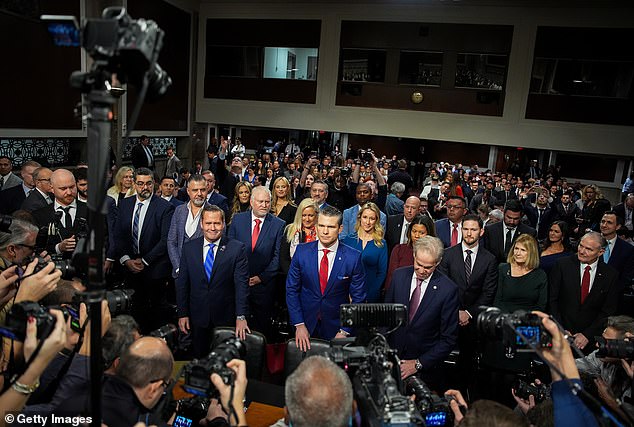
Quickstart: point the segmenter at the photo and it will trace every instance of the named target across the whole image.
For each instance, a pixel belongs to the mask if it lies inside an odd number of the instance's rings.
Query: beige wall
[[[578,1],[575,7],[528,8],[521,6],[470,6],[471,2],[433,1],[424,5],[405,2],[343,4],[336,2],[326,4],[278,2],[265,3],[258,1],[233,3],[205,2],[200,5],[200,23],[195,118],[196,122],[229,123],[236,125],[304,129],[319,129],[342,132],[455,141],[508,146],[523,146],[543,149],[634,156],[634,127],[528,120],[524,119],[525,107],[530,79],[535,32],[538,25],[634,27],[634,8],[608,7],[613,2],[598,2],[600,7],[582,7]],[[501,24],[515,25],[507,82],[504,117],[489,117],[466,115],[335,106],[336,85],[338,66],[340,24],[342,20],[371,20],[460,23]],[[235,100],[206,99],[202,97],[205,57],[205,19],[210,18],[289,18],[322,19],[322,29],[319,61],[317,103],[313,105]],[[510,2],[517,5],[527,2]]]

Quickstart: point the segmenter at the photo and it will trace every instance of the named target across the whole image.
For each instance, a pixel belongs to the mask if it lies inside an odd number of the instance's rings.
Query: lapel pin
[[[434,285],[433,288],[435,291],[437,288],[437,286]]]

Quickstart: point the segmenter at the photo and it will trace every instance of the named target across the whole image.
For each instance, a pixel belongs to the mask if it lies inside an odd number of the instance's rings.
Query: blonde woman
[[[250,201],[252,188],[253,188],[251,184],[245,181],[241,181],[236,184],[235,189],[235,193],[232,205],[231,213],[231,217],[237,213],[246,212],[250,207]]]
[[[294,220],[297,209],[296,205],[292,202],[290,184],[287,178],[283,177],[278,177],[273,184],[273,191],[271,209],[271,213],[281,219],[287,224],[289,224]]]
[[[316,232],[316,225],[319,212],[319,208],[315,202],[310,198],[305,198],[299,205],[296,210],[294,220],[286,226],[284,237],[280,250],[280,269],[285,277],[288,272],[292,258],[298,245],[304,243],[312,242],[317,239]]]
[[[342,243],[358,250],[362,253],[362,262],[365,268],[366,278],[367,302],[373,303],[380,301],[383,283],[386,277],[388,264],[388,254],[386,242],[383,238],[384,232],[382,225],[380,223],[380,211],[378,207],[375,203],[370,202],[361,206],[357,215],[357,220],[355,226],[355,232],[343,239]]]
[[[134,170],[132,167],[122,166],[117,172],[114,179],[114,185],[107,190],[107,195],[114,199],[115,205],[118,205],[119,201],[128,197],[134,196],[136,192],[134,185]]]

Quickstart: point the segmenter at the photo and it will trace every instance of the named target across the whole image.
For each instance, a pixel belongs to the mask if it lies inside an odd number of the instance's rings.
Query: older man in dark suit
[[[215,326],[235,326],[236,335],[243,340],[249,330],[246,319],[248,312],[249,274],[246,248],[243,243],[223,236],[225,225],[224,211],[215,205],[203,207],[200,222],[203,236],[192,240],[183,245],[183,249],[176,286],[179,326],[183,333],[192,332],[193,357],[204,357],[209,353],[211,334]]]
[[[32,175],[35,187],[23,201],[21,205],[20,209],[32,212],[44,207],[52,203],[51,193],[52,195],[51,176],[53,172],[48,168],[44,167],[39,167],[34,170]]]
[[[425,236],[414,243],[414,266],[397,269],[392,276],[391,284],[385,298],[385,303],[400,303],[409,307],[409,323],[398,328],[388,339],[392,348],[396,349],[401,360],[401,376],[405,378],[412,375],[418,375],[433,389],[443,389],[442,363],[455,347],[458,333],[459,315],[459,298],[458,286],[445,275],[435,270],[443,258],[443,244],[437,237]]]
[[[36,169],[41,167],[41,165],[34,161],[27,161],[22,164],[20,175],[22,178],[22,184],[5,190],[0,191],[0,213],[5,214],[10,214],[20,209],[22,204],[35,187],[33,173]]]
[[[411,196],[406,199],[404,206],[403,214],[391,215],[387,218],[387,225],[385,234],[385,238],[388,246],[388,253],[391,254],[394,247],[399,244],[407,243],[407,228],[412,220],[419,212],[421,201],[419,197],[415,196]]]
[[[552,269],[549,275],[550,294],[549,299],[550,312],[573,337],[576,345],[587,354],[594,349],[594,336],[600,336],[606,324],[608,316],[614,315],[617,310],[621,288],[618,283],[618,272],[604,263],[603,258],[607,242],[603,236],[596,232],[588,232],[582,237],[576,255],[560,259]]]
[[[146,168],[140,168],[135,171],[135,182],[136,196],[123,199],[119,204],[115,228],[116,256],[127,271],[126,281],[135,291],[133,302],[133,313],[145,333],[162,325],[165,321],[160,312],[165,306],[165,294],[171,271],[171,265],[167,250],[167,237],[174,209],[173,205],[159,197],[154,196],[154,182],[152,172]]]
[[[483,246],[496,257],[499,263],[506,262],[507,257],[512,244],[519,235],[527,233],[536,238],[537,233],[535,229],[520,222],[522,215],[522,207],[519,201],[515,200],[511,200],[505,204],[503,221],[492,224],[485,227],[484,240]]]
[[[270,214],[271,192],[265,187],[260,186],[254,188],[251,195],[251,211],[241,213],[234,215],[228,234],[228,238],[240,241],[247,247],[249,270],[249,306],[252,319],[250,323],[252,328],[265,334],[268,338],[272,338],[271,319],[273,311],[276,277],[279,266],[279,256],[281,241],[283,237],[284,221]]]

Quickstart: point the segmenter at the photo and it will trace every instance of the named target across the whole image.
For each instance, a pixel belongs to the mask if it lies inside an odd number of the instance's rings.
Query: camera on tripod
[[[512,313],[503,313],[498,307],[487,307],[478,315],[477,322],[477,328],[479,335],[485,339],[501,340],[505,349],[507,357],[513,358],[516,352],[524,352],[533,351],[534,348],[552,348],[552,337],[548,331],[543,327],[541,317],[523,310],[518,310]]]

